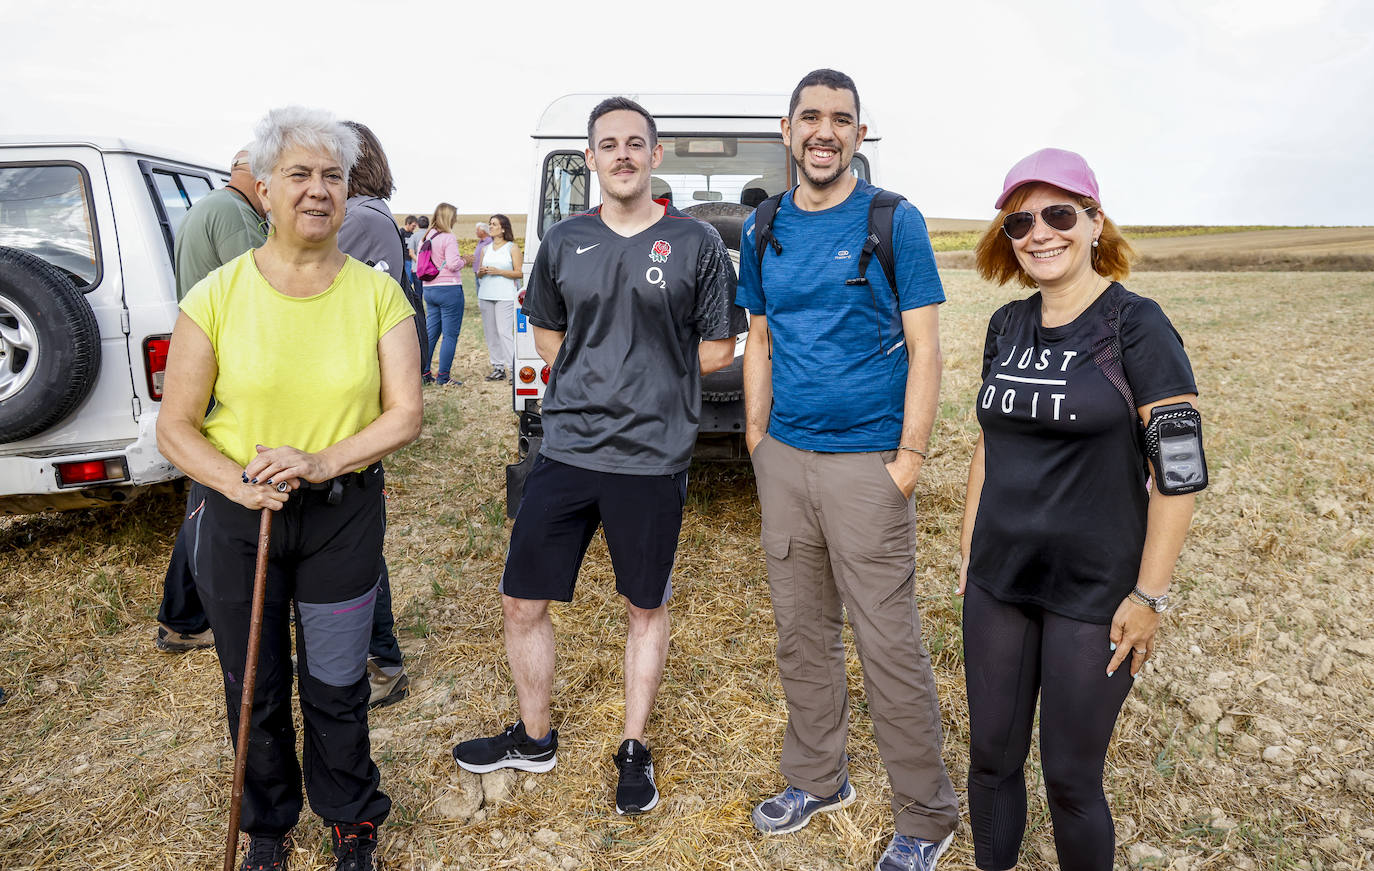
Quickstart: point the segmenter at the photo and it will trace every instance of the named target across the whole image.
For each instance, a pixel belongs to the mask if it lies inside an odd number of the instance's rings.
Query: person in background
[[[416,226],[407,240],[408,258],[411,265],[411,279],[415,294],[423,300],[423,284],[414,271],[418,253],[418,248],[429,225],[429,218],[425,214],[415,217]],[[428,343],[426,330],[426,339],[421,345],[422,353]],[[428,369],[430,360],[422,361],[423,368]]]
[[[1122,287],[1133,251],[1102,206],[1096,175],[1079,154],[1052,148],[1030,154],[1010,170],[994,206],[999,212],[975,248],[976,266],[984,280],[1036,289],[1034,295],[999,307],[988,323],[976,409],[980,432],[970,466],[961,540],[959,591],[964,597],[962,622],[970,725],[969,817],[978,869],[1009,869],[1016,865],[1027,818],[1025,765],[1039,699],[1040,762],[1060,869],[1066,871],[1111,871],[1115,854],[1114,826],[1103,788],[1104,762],[1116,719],[1137,673],[1151,655],[1167,591],[1193,512],[1194,494],[1162,494],[1158,457],[1149,457],[1147,428],[1154,408],[1179,404],[1194,416],[1197,388],[1180,336],[1157,304]]]
[[[182,299],[193,286],[211,272],[248,250],[261,246],[266,239],[265,210],[255,191],[248,149],[243,147],[232,158],[230,179],[227,185],[204,196],[189,210],[176,234],[174,253],[178,300]],[[155,647],[165,652],[181,652],[214,646],[213,632],[195,587],[184,537],[178,534],[164,579],[162,600],[159,609]]]
[[[357,134],[360,146],[358,158],[349,176],[345,216],[338,235],[338,244],[341,251],[397,281],[404,291],[402,263],[405,257],[404,241],[386,201],[394,190],[393,178],[382,146],[369,127],[356,122],[344,121],[345,125]],[[373,613],[373,624],[367,666],[370,684],[370,708],[392,704],[405,698],[408,693],[409,679],[405,672],[402,654],[395,635],[389,572],[384,558],[380,567],[378,594]],[[420,299],[408,299],[413,308],[423,308]],[[417,332],[417,345],[425,334]]]
[[[484,253],[491,243],[490,228],[488,222],[476,222],[475,227],[475,234],[477,241],[474,255],[471,261],[472,268],[476,276],[482,265]],[[477,284],[480,290],[480,279]]]
[[[452,379],[450,370],[462,324],[465,303],[461,272],[467,261],[459,254],[459,246],[453,231],[457,214],[455,206],[442,201],[436,207],[421,242],[430,242],[432,262],[439,268],[438,276],[424,282],[424,301],[427,308],[428,342],[423,377],[426,382],[444,386],[461,386],[462,380]],[[439,348],[438,370],[434,374],[430,372],[436,344]]]
[[[423,289],[414,272],[416,243],[418,245],[419,218],[413,215],[407,215],[402,230],[402,237],[405,259],[405,270],[401,283],[403,291],[416,313],[416,323],[421,349],[428,346],[428,329],[425,309],[423,302]],[[423,381],[423,370],[429,367],[422,361],[421,365]]]
[[[519,246],[514,243],[510,219],[503,214],[494,214],[490,221],[489,247],[476,269],[479,278],[478,299],[492,369],[485,379],[489,381],[506,380],[514,358],[514,315],[518,281],[523,278],[522,256]]]
[[[418,351],[410,307],[393,279],[340,252],[336,239],[345,214],[349,173],[360,151],[357,133],[320,110],[291,107],[269,111],[251,148],[256,191],[272,219],[267,242],[229,262],[196,285],[182,302],[169,350],[165,394],[157,425],[158,447],[193,480],[183,532],[189,536],[193,575],[215,631],[231,740],[236,741],[248,645],[260,516],[265,508],[273,526],[242,805],[242,830],[249,838],[243,869],[284,869],[291,853],[291,832],[303,811],[302,773],[311,807],[329,826],[337,871],[373,871],[378,829],[392,809],[369,751],[367,654],[384,536],[383,458],[417,437],[422,421],[421,389],[414,376]],[[294,616],[300,709],[305,731],[303,768],[297,761],[292,709],[291,623]]]
[[[418,218],[413,215],[406,215],[402,225],[402,237],[405,248],[405,271],[402,286],[409,300],[411,290],[415,286],[414,273],[414,248],[411,244],[411,240],[418,228]],[[422,299],[422,292],[419,297]]]

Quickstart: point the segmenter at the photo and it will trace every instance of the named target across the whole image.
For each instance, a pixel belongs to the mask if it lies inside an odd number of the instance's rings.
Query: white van
[[[676,208],[715,225],[737,262],[742,223],[760,201],[795,186],[795,166],[781,140],[780,119],[786,115],[790,94],[686,94],[626,94],[654,115],[665,158],[652,179],[654,197],[669,199]],[[541,239],[555,222],[599,203],[597,177],[586,166],[587,120],[592,109],[610,94],[571,94],[555,100],[545,109],[534,132],[533,190],[526,229],[524,273],[531,275]],[[516,308],[513,407],[519,418],[518,463],[507,467],[507,508],[513,517],[527,472],[542,440],[541,402],[550,371],[535,350],[533,336],[521,310]],[[708,460],[745,459],[742,366],[744,335],[737,338],[735,362],[703,379],[700,432],[694,457]],[[856,176],[876,182],[879,130],[866,106],[863,115],[869,131],[851,165]]]
[[[153,484],[181,478],[180,472],[158,452],[155,431],[168,345],[177,314],[173,261],[173,238],[191,204],[228,181],[227,170],[113,138],[0,137],[0,515],[124,502]]]

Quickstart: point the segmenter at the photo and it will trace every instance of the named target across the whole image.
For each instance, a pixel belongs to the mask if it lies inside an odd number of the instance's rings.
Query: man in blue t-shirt
[[[923,217],[903,201],[892,219],[897,288],[891,288],[882,268],[867,269],[867,284],[854,284],[875,188],[848,172],[854,153],[867,130],[859,121],[859,95],[850,77],[832,70],[818,70],[805,76],[794,91],[781,134],[798,169],[798,186],[783,197],[771,227],[776,246],[756,236],[753,216],[743,226],[737,303],[752,315],[744,360],[747,442],[754,465],[762,510],[762,534],[778,636],[778,661],[790,715],[779,765],[789,787],[755,807],[752,821],[765,834],[799,830],[816,812],[837,810],[854,800],[845,751],[849,702],[841,630],[846,610],[856,638],[876,739],[892,785],[896,834],[878,861],[878,869],[932,869],[952,838],[958,815],[954,792],[941,759],[941,725],[932,669],[921,639],[913,592],[915,537],[913,495],[936,413],[941,372],[937,307],[944,299]],[[761,267],[755,251],[767,244]]]

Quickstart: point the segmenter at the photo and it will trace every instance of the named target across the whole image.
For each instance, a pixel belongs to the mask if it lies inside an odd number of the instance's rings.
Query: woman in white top
[[[487,381],[505,380],[508,376],[514,355],[514,315],[517,293],[517,281],[523,277],[521,252],[514,240],[510,219],[505,214],[495,214],[490,217],[489,230],[492,241],[483,256],[482,264],[477,273],[480,279],[478,290],[479,304],[492,370],[486,377]]]

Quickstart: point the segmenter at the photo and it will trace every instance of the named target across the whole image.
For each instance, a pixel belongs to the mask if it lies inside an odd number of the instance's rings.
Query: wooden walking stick
[[[237,849],[252,711],[266,588],[266,571],[270,544],[272,511],[264,507],[261,512],[249,633],[244,671],[242,678],[242,699],[237,739],[229,825],[224,864],[224,871],[234,871]]]

